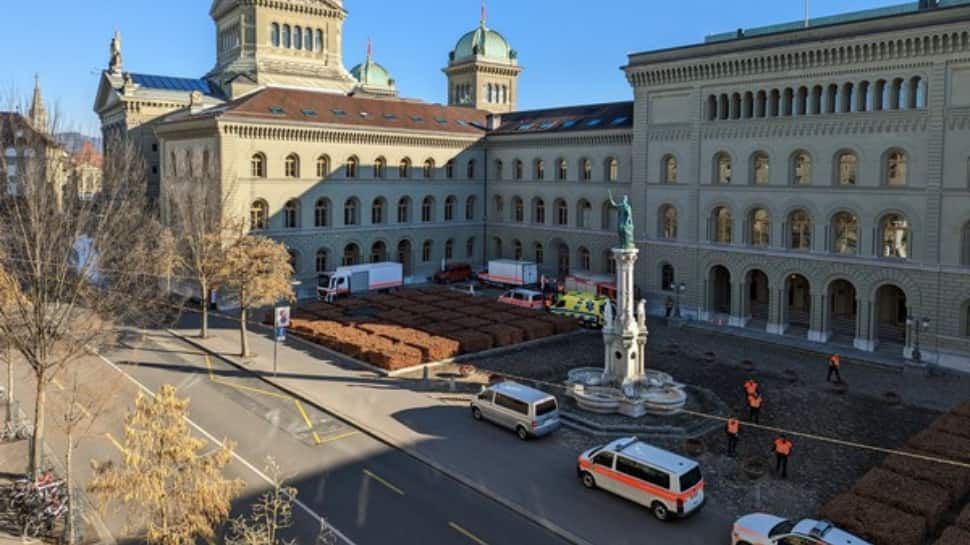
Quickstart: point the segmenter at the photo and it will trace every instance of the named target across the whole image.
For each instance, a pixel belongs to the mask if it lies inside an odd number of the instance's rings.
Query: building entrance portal
[[[709,281],[710,288],[709,298],[711,311],[717,314],[730,315],[731,311],[731,276],[729,271],[723,266],[716,266],[711,269]]]

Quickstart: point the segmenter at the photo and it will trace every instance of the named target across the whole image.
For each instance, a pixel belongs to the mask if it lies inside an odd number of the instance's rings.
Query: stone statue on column
[[[637,315],[638,325],[641,330],[646,328],[646,299],[640,299],[637,309]]]
[[[121,74],[122,70],[123,62],[121,47],[121,41],[120,32],[116,31],[112,40],[110,49],[109,72],[113,74]]]
[[[635,238],[632,208],[628,196],[624,195],[623,199],[618,202],[615,201],[611,191],[609,193],[610,204],[617,209],[618,213],[617,228],[620,241],[620,248],[625,249],[631,249],[635,248]]]
[[[611,301],[607,301],[604,305],[604,311],[603,309],[604,319],[604,328],[612,327],[614,319],[613,305]]]

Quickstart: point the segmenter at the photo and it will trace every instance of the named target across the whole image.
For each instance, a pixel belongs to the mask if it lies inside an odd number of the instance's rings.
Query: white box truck
[[[528,286],[534,286],[538,284],[539,280],[538,265],[533,262],[502,259],[489,261],[487,271],[478,275],[478,280],[484,284],[506,287],[511,286],[517,287]]]
[[[398,288],[403,285],[403,269],[401,263],[383,262],[340,267],[334,272],[324,273],[319,276],[317,292],[320,298],[330,301],[339,296],[361,293],[377,290],[384,290]]]

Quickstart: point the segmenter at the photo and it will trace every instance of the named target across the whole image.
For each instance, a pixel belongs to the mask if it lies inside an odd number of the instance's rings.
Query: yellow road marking
[[[366,469],[363,470],[364,475],[378,482],[396,493],[401,496],[405,495],[404,491],[397,487],[392,484],[386,480],[378,476],[372,472]]]
[[[361,432],[356,430],[325,438],[326,439],[318,440],[318,444],[323,444],[337,441],[354,436],[362,434]],[[315,437],[317,432],[314,432]]]
[[[86,417],[90,419],[91,418],[91,414],[83,405],[79,403],[74,403],[77,407]]]
[[[105,437],[121,452],[124,453],[126,452],[125,448],[115,439],[111,433],[105,433]]]
[[[458,532],[473,541],[479,545],[488,545],[487,543],[459,525],[453,522],[449,522],[449,526],[454,530]]]
[[[52,380],[53,384],[60,390],[62,391],[65,389],[63,385],[62,386],[56,378],[55,378],[53,379]]]
[[[318,445],[320,444],[320,439],[314,428],[313,424],[303,406],[298,399],[293,399],[294,403],[304,420],[308,428],[311,432],[314,438],[315,443]]]

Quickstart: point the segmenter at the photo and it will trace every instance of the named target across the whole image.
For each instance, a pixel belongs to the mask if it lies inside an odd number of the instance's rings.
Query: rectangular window
[[[650,484],[669,490],[670,484],[670,477],[668,473],[660,471],[641,463],[620,456],[617,460],[617,465],[616,470],[620,472]]]
[[[524,415],[528,415],[528,405],[524,402],[517,400],[499,393],[496,393],[495,404],[499,406]]]
[[[611,452],[602,452],[593,457],[593,464],[600,465],[612,469],[614,458],[614,454]]]
[[[555,412],[558,408],[557,403],[555,399],[550,399],[540,403],[536,407],[536,416],[543,416]]]
[[[700,467],[696,467],[680,476],[680,491],[685,492],[700,482],[702,478]]]

